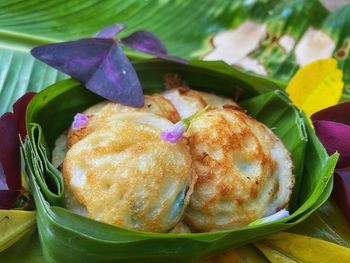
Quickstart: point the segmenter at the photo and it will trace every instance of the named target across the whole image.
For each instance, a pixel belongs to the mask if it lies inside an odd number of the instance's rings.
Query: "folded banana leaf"
[[[338,157],[336,153],[330,158],[316,137],[305,116],[296,109],[283,91],[277,90],[259,95],[268,85],[274,85],[266,80],[237,71],[234,75],[230,76],[220,69],[213,71],[200,66],[200,62],[189,65],[183,65],[167,62],[151,61],[134,63],[145,93],[161,91],[164,87],[164,78],[166,73],[177,73],[193,88],[232,97],[240,93],[240,104],[254,117],[273,129],[291,153],[295,168],[296,183],[290,204],[290,217],[278,221],[219,232],[188,234],[159,234],[132,231],[101,223],[75,214],[65,209],[63,205],[64,186],[60,172],[50,164],[50,154],[56,138],[67,128],[76,113],[101,100],[101,98],[87,90],[77,81],[67,80],[56,83],[38,94],[30,103],[27,113],[27,126],[29,138],[23,146],[22,151],[25,159],[27,172],[37,208],[37,223],[44,256],[47,262],[71,262],[84,260],[84,262],[133,262],[196,262],[202,258],[217,254],[232,247],[237,247],[271,234],[291,227],[306,219],[312,212],[324,203],[331,193],[333,170]]]
[[[350,69],[349,65],[350,6],[346,6],[330,14],[318,0],[297,0],[293,1],[283,0],[253,0],[249,1],[241,0],[232,1],[224,0],[215,1],[205,0],[200,2],[179,0],[175,1],[169,1],[107,0],[103,1],[93,0],[88,1],[78,0],[73,3],[63,0],[58,0],[53,3],[42,0],[19,0],[14,3],[0,2],[0,102],[0,114],[10,109],[13,102],[27,91],[38,91],[51,84],[67,76],[33,59],[29,54],[29,50],[37,45],[92,36],[98,30],[110,24],[121,22],[128,24],[128,29],[123,32],[122,36],[139,29],[144,29],[152,32],[158,36],[166,45],[170,54],[190,59],[202,59],[212,48],[210,39],[217,33],[235,28],[248,19],[267,25],[268,35],[259,48],[249,55],[258,60],[267,70],[268,75],[264,78],[271,78],[283,88],[299,67],[296,61],[294,49],[287,53],[279,44],[279,38],[284,35],[289,35],[295,39],[295,47],[309,27],[322,30],[335,42],[335,49],[333,53],[344,73],[344,80],[345,84],[343,100],[348,100],[350,96]],[[131,51],[127,54],[138,57],[142,55]],[[225,66],[217,65],[225,70],[229,71]]]

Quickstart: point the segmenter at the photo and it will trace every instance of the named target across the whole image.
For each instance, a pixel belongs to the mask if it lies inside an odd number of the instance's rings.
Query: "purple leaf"
[[[137,75],[133,67],[130,62],[124,54],[117,42],[110,51],[108,55],[100,66],[86,84],[87,88],[97,94],[107,99],[115,101],[133,107],[142,107],[144,103],[143,91]]]
[[[31,100],[35,95],[37,93],[32,92],[28,92],[30,93],[27,93],[17,100],[13,106],[13,109],[16,121],[17,127],[22,139],[24,139],[27,133],[26,130],[26,122],[25,124],[26,110],[28,105]]]
[[[350,103],[348,102],[330,107],[320,111],[311,116],[315,129],[317,135],[329,154],[339,151],[340,155],[335,172],[333,194],[334,199],[342,211],[350,227],[350,114],[349,116],[350,108]]]
[[[150,32],[144,31],[140,30],[142,31],[137,31],[126,37],[122,39],[121,40],[122,43],[127,46],[133,49],[150,54],[157,56],[162,55],[167,55],[167,51],[165,47],[161,41],[153,34]]]
[[[157,57],[168,61],[172,61],[177,63],[188,64],[188,61],[184,59],[176,57],[168,56],[166,48],[162,42],[153,34],[149,32],[141,30],[142,31],[137,31],[126,37],[120,40],[122,43],[130,48],[149,54],[153,55]]]
[[[130,106],[137,107],[142,107],[144,102],[143,93],[142,88],[135,71],[127,58],[123,53],[116,41],[112,39],[82,39],[82,40],[53,44],[45,45],[32,49],[31,53],[36,58],[84,83],[89,90],[107,99]]]
[[[346,102],[348,103],[344,103],[333,106],[322,110],[312,115],[311,118],[313,121],[322,120],[327,120],[336,122],[348,125],[350,125],[350,102]]]
[[[115,43],[114,39],[83,39],[76,41],[72,41],[54,44],[43,45],[32,49],[31,54],[36,58],[58,70],[63,72],[84,83],[88,82],[91,77],[105,60]]]
[[[334,178],[334,182],[333,197],[336,202],[343,213],[347,221],[349,226],[350,226],[350,167],[346,167],[348,168],[338,169],[337,168],[336,173]]]
[[[21,192],[20,190],[0,190],[0,209],[9,209],[13,207],[13,205],[16,201]]]
[[[95,34],[94,38],[104,38],[108,39],[109,38],[113,38],[120,32],[126,28],[127,26],[124,24],[118,23],[120,24],[114,24],[106,27],[99,31]]]
[[[6,179],[7,184],[9,189],[14,190],[19,190],[22,188],[21,183],[21,172],[20,157],[19,138],[17,129],[16,120],[13,113],[6,113],[0,117],[0,143],[1,147],[0,156],[0,162],[2,163],[3,169]]]
[[[339,168],[350,166],[350,126],[335,122],[331,121],[317,120],[319,121],[314,121],[314,126],[318,137],[330,155],[337,151],[340,153],[339,160],[337,166]]]

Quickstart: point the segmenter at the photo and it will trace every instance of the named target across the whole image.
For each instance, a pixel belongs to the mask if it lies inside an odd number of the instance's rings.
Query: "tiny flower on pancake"
[[[271,215],[257,220],[249,224],[250,225],[264,224],[266,223],[273,222],[279,220],[280,220],[289,216],[290,215],[288,210],[284,209],[281,210]]]
[[[81,113],[77,113],[74,117],[74,120],[72,124],[72,129],[80,129],[84,127],[88,124],[89,118],[87,115]]]
[[[183,134],[186,130],[188,128],[186,124],[181,120],[175,124],[170,128],[168,130],[161,133],[161,139],[167,142],[175,143],[182,138]]]
[[[161,133],[161,139],[167,142],[174,143],[175,143],[181,139],[184,133],[188,128],[192,120],[196,119],[198,117],[204,113],[209,107],[209,105],[207,105],[207,106],[191,116],[187,118],[182,119],[167,130]]]

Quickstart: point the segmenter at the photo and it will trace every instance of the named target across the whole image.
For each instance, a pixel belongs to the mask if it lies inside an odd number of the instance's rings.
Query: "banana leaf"
[[[238,247],[268,235],[291,227],[306,219],[312,212],[324,203],[331,193],[333,170],[338,157],[336,153],[330,158],[316,137],[305,116],[296,109],[283,91],[277,90],[259,95],[259,91],[271,84],[266,80],[237,71],[235,75],[229,76],[220,69],[213,71],[201,66],[201,62],[186,65],[157,61],[139,62],[134,64],[146,94],[159,91],[164,88],[163,81],[166,73],[177,73],[193,88],[233,97],[239,91],[241,105],[248,110],[248,113],[273,129],[291,153],[295,167],[296,185],[290,205],[290,217],[274,222],[219,232],[188,234],[158,234],[132,231],[105,224],[75,214],[62,207],[64,188],[61,173],[50,164],[50,154],[55,140],[69,125],[75,114],[102,99],[84,88],[79,82],[69,79],[54,84],[37,95],[31,102],[27,111],[27,126],[29,138],[23,146],[23,153],[26,163],[26,167],[37,208],[37,223],[44,256],[47,262],[75,261],[94,262],[163,262],[196,262],[202,258],[217,254],[232,247]]]
[[[140,29],[144,29],[155,33],[166,45],[170,54],[190,59],[200,59],[212,49],[210,39],[219,32],[235,28],[248,19],[267,24],[269,36],[251,56],[258,59],[269,71],[266,78],[270,78],[283,88],[298,68],[293,51],[287,54],[278,44],[278,38],[285,34],[291,35],[298,42],[309,26],[325,31],[337,43],[334,54],[344,72],[344,80],[345,84],[343,100],[350,99],[350,71],[349,62],[350,56],[338,57],[338,52],[342,50],[350,34],[350,5],[331,13],[317,0],[278,1],[274,0],[254,0],[250,1],[240,0],[233,1],[225,0],[216,1],[204,0],[200,2],[179,0],[169,1],[107,0],[103,1],[93,0],[88,1],[78,0],[73,2],[62,0],[53,1],[35,0],[28,1],[22,0],[0,2],[0,114],[10,109],[13,102],[27,91],[38,91],[59,80],[68,77],[33,59],[29,54],[29,50],[37,45],[81,38],[90,36],[100,29],[110,24],[118,22],[128,23],[129,27],[122,35]],[[234,74],[224,65],[215,65],[224,70],[229,74]],[[138,57],[142,55],[128,50],[129,55]]]

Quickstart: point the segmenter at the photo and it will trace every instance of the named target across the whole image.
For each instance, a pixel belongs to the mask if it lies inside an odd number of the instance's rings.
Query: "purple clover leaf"
[[[113,37],[127,27],[123,24],[115,24],[107,27],[96,33],[94,37],[80,40],[53,44],[43,45],[32,49],[31,54],[36,58],[56,69],[67,74],[83,83],[89,90],[109,100],[126,105],[134,107],[142,107],[144,104],[143,91],[137,75],[133,67],[121,48],[121,44],[142,52],[153,55],[160,58],[181,63],[187,63],[186,61],[179,58],[168,56],[165,47],[159,39],[151,33],[146,31],[137,31],[126,37],[119,40]]]

